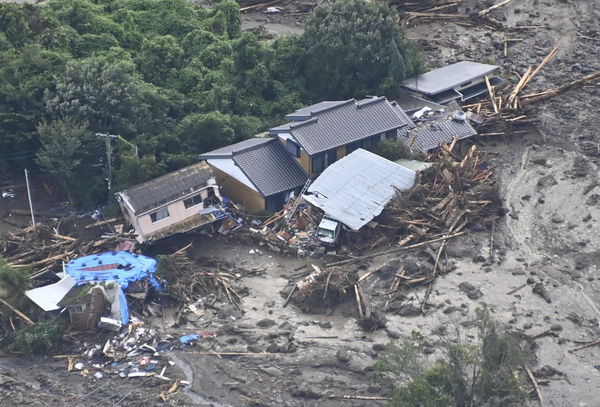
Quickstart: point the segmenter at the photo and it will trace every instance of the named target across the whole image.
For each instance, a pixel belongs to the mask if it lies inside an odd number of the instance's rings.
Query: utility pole
[[[108,202],[110,203],[112,195],[111,191],[112,187],[112,152],[111,139],[117,139],[119,136],[115,135],[100,133],[96,133],[96,136],[105,139],[106,146],[106,150],[108,166],[108,176],[107,180],[108,190]]]
[[[24,170],[25,174],[26,182],[27,187],[28,197],[31,215],[33,227],[35,228],[36,224],[34,214],[33,208],[29,181],[28,174],[28,170],[26,169]]]

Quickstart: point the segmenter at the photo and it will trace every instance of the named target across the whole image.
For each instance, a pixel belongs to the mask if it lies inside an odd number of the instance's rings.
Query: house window
[[[202,203],[202,198],[200,194],[197,194],[183,201],[185,208],[187,209],[194,206]]]
[[[85,308],[81,305],[72,305],[68,307],[71,312],[74,313],[83,313],[84,309]]]
[[[312,160],[311,170],[314,174],[315,173],[321,172],[325,167],[325,155],[326,154],[323,153],[312,156]]]
[[[169,208],[164,208],[150,214],[151,222],[155,223],[170,216],[168,209]]]
[[[312,158],[312,172],[315,173],[321,172],[324,169],[335,162],[337,157],[336,149],[332,149],[314,156]]]
[[[385,133],[385,138],[387,139],[396,140],[397,138],[397,130],[392,130]]]
[[[286,143],[286,148],[288,152],[289,153],[295,157],[300,157],[300,149],[298,145],[294,142],[293,141],[288,139]]]

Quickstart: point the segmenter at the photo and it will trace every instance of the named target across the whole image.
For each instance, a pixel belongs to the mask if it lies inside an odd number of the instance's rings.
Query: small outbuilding
[[[496,86],[502,83],[502,79],[495,74],[500,70],[499,66],[480,63],[469,61],[462,61],[407,79],[401,82],[400,86],[405,89],[424,96],[437,103],[443,104],[455,100],[464,101],[487,92],[487,85],[484,78],[487,76],[491,86]]]
[[[361,228],[381,213],[387,203],[393,198],[397,191],[407,190],[413,186],[415,179],[415,171],[404,167],[368,151],[363,149],[358,149],[325,169],[321,175],[312,183],[303,197],[306,201],[322,210],[328,218],[336,220],[355,231]]]

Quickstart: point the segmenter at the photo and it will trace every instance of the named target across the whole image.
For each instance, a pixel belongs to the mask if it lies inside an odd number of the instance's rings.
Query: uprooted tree
[[[412,406],[443,407],[453,406],[460,407],[491,406],[518,406],[523,405],[527,393],[523,389],[518,370],[528,361],[529,354],[518,346],[513,338],[507,333],[502,331],[491,318],[487,309],[478,309],[472,326],[476,331],[476,343],[470,343],[465,340],[463,330],[458,328],[453,338],[443,344],[443,355],[429,366],[423,352],[425,338],[418,332],[413,331],[411,338],[403,342],[392,342],[375,366],[375,378],[390,387],[390,405],[408,407]]]

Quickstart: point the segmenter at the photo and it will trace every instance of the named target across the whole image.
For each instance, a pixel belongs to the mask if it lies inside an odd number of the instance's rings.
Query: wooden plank
[[[556,53],[561,44],[562,41],[559,41],[555,47],[552,50],[542,61],[534,71],[528,77],[523,85],[524,88],[531,80],[543,67]]]
[[[35,323],[28,317],[20,311],[7,302],[1,298],[0,297],[0,302],[7,306],[8,307],[14,312],[21,317],[27,322],[32,325],[35,325]]]
[[[478,16],[483,16],[496,9],[502,6],[507,4],[513,0],[504,0],[497,4],[480,11],[478,14],[480,15]]]

